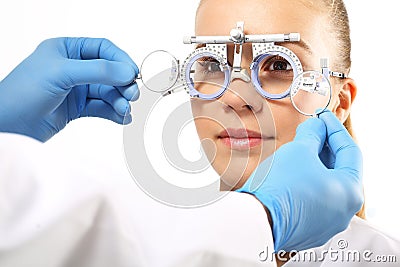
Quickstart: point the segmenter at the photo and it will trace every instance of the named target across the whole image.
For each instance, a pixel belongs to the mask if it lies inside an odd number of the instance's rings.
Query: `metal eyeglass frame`
[[[207,100],[212,100],[221,97],[234,79],[241,79],[246,82],[252,82],[257,92],[267,99],[274,100],[278,100],[290,96],[290,86],[285,92],[278,94],[271,94],[262,89],[258,75],[259,64],[268,56],[275,55],[282,57],[290,63],[293,69],[293,82],[297,76],[303,73],[303,68],[301,62],[294,52],[284,46],[276,45],[275,42],[296,42],[300,41],[300,33],[277,34],[249,35],[244,35],[244,22],[237,22],[236,28],[232,29],[229,36],[190,36],[183,39],[184,44],[204,44],[205,46],[196,49],[190,54],[187,57],[181,66],[178,61],[173,55],[173,66],[170,74],[174,76],[170,86],[163,91],[163,96],[182,90],[182,86],[191,97]],[[198,59],[203,57],[211,57],[218,61],[225,74],[225,78],[223,84],[218,92],[211,94],[203,94],[195,89],[194,83],[190,77],[192,67]],[[252,43],[253,60],[250,66],[251,74],[250,77],[246,69],[241,67],[242,55],[243,43]],[[336,77],[343,79],[348,77],[344,73],[338,72],[330,71],[328,65],[328,59],[324,58],[321,61],[321,72],[329,82],[329,76]],[[227,55],[227,44],[234,44],[234,49],[233,67],[229,66]]]

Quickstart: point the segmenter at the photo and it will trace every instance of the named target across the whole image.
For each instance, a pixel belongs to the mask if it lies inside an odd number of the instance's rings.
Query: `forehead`
[[[204,0],[198,10],[196,21],[196,35],[228,35],[231,29],[235,27],[237,21],[245,21],[245,30],[247,34],[283,33],[284,32],[298,32],[310,30],[315,32],[316,26],[320,24],[321,15],[320,8],[317,8],[315,3],[305,0],[211,0]]]

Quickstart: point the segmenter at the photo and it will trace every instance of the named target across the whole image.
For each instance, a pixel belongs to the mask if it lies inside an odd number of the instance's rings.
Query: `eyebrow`
[[[205,44],[201,43],[203,44],[197,44],[195,47],[195,49],[202,48],[200,47],[204,47],[207,45]]]
[[[289,44],[301,47],[302,48],[310,55],[314,54],[313,53],[311,48],[308,44],[308,43],[301,39],[299,41],[295,42],[282,42],[276,43],[280,45],[287,44]]]

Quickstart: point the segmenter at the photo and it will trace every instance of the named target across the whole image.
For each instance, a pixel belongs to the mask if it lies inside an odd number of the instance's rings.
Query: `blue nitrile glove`
[[[272,221],[275,251],[303,250],[322,245],[336,234],[346,229],[351,219],[361,207],[363,202],[362,177],[362,156],[360,150],[344,127],[331,111],[326,111],[317,118],[311,118],[299,125],[294,140],[282,146],[270,157],[260,164],[242,188],[237,191],[253,194],[269,211]],[[333,169],[328,169],[318,156],[326,140],[326,137],[335,161]]]
[[[126,124],[131,122],[129,100],[135,100],[140,96],[137,84],[133,82],[138,74],[138,68],[128,55],[108,40],[93,38],[56,38],[43,41],[35,51],[12,71],[0,84],[0,132],[10,132],[26,135],[42,141],[46,141],[59,131],[65,127],[68,122],[77,118],[90,116],[108,119],[121,124]]]

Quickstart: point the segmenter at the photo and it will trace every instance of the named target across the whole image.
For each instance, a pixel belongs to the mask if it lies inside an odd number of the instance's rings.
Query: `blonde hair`
[[[336,48],[336,57],[332,59],[332,68],[336,71],[342,72],[348,75],[351,67],[351,46],[350,29],[348,13],[343,0],[301,0],[306,2],[310,7],[319,8],[322,12],[326,13],[329,26],[327,30],[331,36],[332,40],[335,40]],[[352,126],[350,114],[343,124],[351,136],[355,139],[355,135]],[[357,216],[365,219],[365,203],[357,213]],[[198,10],[202,4],[208,0],[200,0]]]

